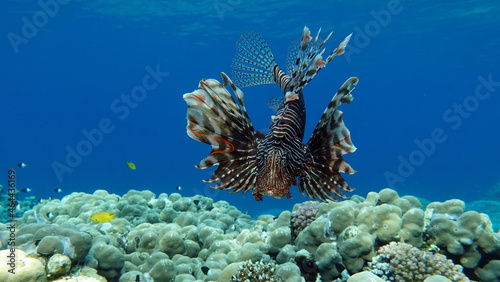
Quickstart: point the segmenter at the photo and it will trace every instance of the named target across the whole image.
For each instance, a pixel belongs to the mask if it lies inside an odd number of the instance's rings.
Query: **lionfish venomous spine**
[[[337,201],[334,195],[342,199],[348,198],[340,190],[348,192],[354,191],[339,173],[353,174],[355,172],[341,156],[356,151],[351,141],[350,134],[343,121],[342,112],[337,108],[343,103],[350,103],[354,97],[350,94],[359,80],[355,77],[347,79],[330,101],[307,143],[302,143],[304,133],[306,116],[303,89],[334,57],[343,54],[351,35],[348,36],[323,60],[324,45],[330,37],[331,33],[323,40],[319,39],[320,30],[313,39],[309,30],[306,26],[299,42],[289,50],[287,65],[287,73],[283,72],[276,63],[273,54],[261,34],[249,32],[241,36],[237,44],[237,53],[233,62],[233,73],[234,83],[225,73],[221,73],[222,83],[212,78],[200,81],[198,89],[183,96],[188,106],[187,113],[187,134],[194,139],[212,146],[212,152],[195,167],[203,169],[219,165],[210,178],[204,181],[210,183],[218,182],[212,188],[237,192],[254,191],[253,195],[256,200],[262,200],[263,195],[279,198],[286,197],[291,198],[290,189],[292,185],[297,185],[300,192],[312,199]],[[284,95],[282,102],[272,120],[269,132],[265,134],[255,131],[245,107],[244,93],[238,88],[271,83],[278,84]],[[230,86],[234,93],[233,97],[224,86]]]

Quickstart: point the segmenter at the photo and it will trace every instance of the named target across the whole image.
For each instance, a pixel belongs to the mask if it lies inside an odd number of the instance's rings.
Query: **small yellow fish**
[[[89,219],[94,222],[97,223],[111,222],[110,221],[111,219],[115,219],[116,215],[116,213],[104,212],[100,212],[92,215]]]
[[[130,169],[135,170],[136,169],[136,165],[134,163],[130,162],[126,162],[127,165]]]

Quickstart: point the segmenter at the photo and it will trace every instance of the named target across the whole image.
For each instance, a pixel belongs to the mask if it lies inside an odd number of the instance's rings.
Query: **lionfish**
[[[300,192],[312,199],[338,201],[333,195],[343,199],[347,198],[341,191],[352,192],[353,190],[339,173],[353,174],[357,172],[341,157],[345,154],[354,152],[356,149],[351,140],[350,134],[343,121],[343,113],[337,109],[343,103],[350,103],[353,99],[351,93],[359,80],[355,76],[347,79],[331,100],[306,144],[302,143],[305,127],[306,116],[303,89],[334,57],[343,54],[351,36],[348,36],[323,60],[324,47],[332,32],[324,40],[319,39],[320,30],[313,39],[309,29],[304,27],[301,38],[289,50],[286,73],[279,68],[269,47],[261,35],[255,32],[246,32],[237,43],[237,52],[233,62],[234,83],[225,73],[221,73],[222,83],[214,79],[204,79],[200,81],[198,89],[191,93],[184,94],[183,98],[187,104],[187,135],[193,139],[211,145],[212,152],[195,167],[203,169],[218,165],[211,177],[203,182],[210,183],[219,182],[211,188],[245,193],[252,190],[255,200],[260,201],[264,195],[276,198],[291,197],[290,189],[292,185],[297,185]],[[243,92],[238,88],[271,83],[277,83],[284,95],[280,106],[273,117],[268,134],[255,131],[245,107]],[[230,86],[235,95],[230,94],[224,86]]]

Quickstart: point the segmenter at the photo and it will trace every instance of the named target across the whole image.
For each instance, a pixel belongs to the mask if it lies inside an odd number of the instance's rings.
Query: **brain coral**
[[[454,264],[451,260],[447,259],[444,255],[432,253],[420,250],[407,243],[400,243],[392,242],[378,249],[378,253],[369,264],[371,271],[376,274],[389,281],[422,281],[426,278],[435,275],[441,275],[453,281],[470,281],[462,272],[462,267]]]

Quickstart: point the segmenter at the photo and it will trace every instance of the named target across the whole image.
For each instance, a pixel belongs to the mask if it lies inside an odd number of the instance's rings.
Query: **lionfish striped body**
[[[237,45],[237,53],[233,62],[233,68],[235,83],[225,74],[221,73],[223,84],[213,79],[202,80],[197,90],[183,96],[188,106],[187,117],[188,121],[187,132],[191,138],[212,146],[212,152],[195,167],[203,169],[218,165],[211,178],[204,181],[210,183],[218,182],[213,188],[238,192],[252,191],[256,200],[262,200],[263,195],[279,198],[285,197],[291,198],[290,189],[292,185],[297,185],[301,193],[313,199],[337,201],[333,195],[343,199],[347,198],[340,190],[349,192],[353,191],[339,172],[351,174],[356,172],[343,160],[342,155],[356,151],[348,130],[344,125],[341,112],[337,108],[343,103],[349,103],[353,98],[351,93],[359,80],[353,76],[344,83],[331,100],[307,143],[302,144],[306,118],[303,90],[309,81],[336,56],[341,55],[350,39],[350,35],[324,60],[322,56],[324,51],[323,47],[331,34],[325,40],[319,40],[319,31],[315,38],[310,37],[309,29],[305,27],[300,42],[290,50],[288,58],[288,74],[282,71],[275,62],[274,57],[265,41],[259,34],[251,32],[243,35]],[[276,83],[280,86],[284,96],[282,104],[273,117],[269,131],[266,135],[254,130],[244,104],[244,96],[239,87]],[[224,86],[230,86],[235,95],[231,95]]]

